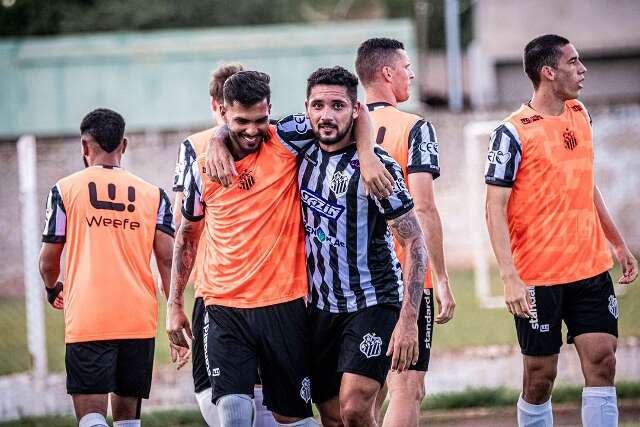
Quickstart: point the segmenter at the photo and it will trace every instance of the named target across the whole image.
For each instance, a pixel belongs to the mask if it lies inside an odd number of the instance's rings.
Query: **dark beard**
[[[338,130],[335,137],[328,140],[323,140],[319,138],[320,143],[321,143],[328,146],[336,144],[343,140],[344,137],[352,131],[353,123],[354,120],[352,118],[349,124],[342,133]],[[319,135],[319,127],[318,130],[317,134]]]

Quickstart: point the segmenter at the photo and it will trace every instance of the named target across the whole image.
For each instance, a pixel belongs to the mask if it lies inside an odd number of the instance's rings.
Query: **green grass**
[[[493,344],[516,344],[516,338],[513,320],[505,308],[495,309],[487,309],[479,307],[475,298],[472,273],[468,271],[453,271],[450,276],[457,304],[454,319],[445,325],[437,325],[434,332],[434,345],[438,348],[460,348],[468,346],[481,346]],[[28,370],[30,365],[27,347],[24,299],[0,299],[0,375]],[[64,355],[63,322],[62,313],[45,305],[48,361],[50,371],[62,371],[64,367]],[[621,337],[640,337],[640,305],[634,302],[640,300],[640,283],[628,287],[624,295],[619,298],[620,315],[619,328]],[[156,364],[164,364],[170,362],[166,335],[164,331],[165,318],[164,301],[160,303],[156,352]],[[499,280],[494,276],[492,286],[497,296],[501,294],[501,286]],[[190,287],[186,299],[190,305],[193,299]],[[612,276],[616,281],[619,276],[619,271],[613,271]],[[191,305],[186,311],[190,317]]]

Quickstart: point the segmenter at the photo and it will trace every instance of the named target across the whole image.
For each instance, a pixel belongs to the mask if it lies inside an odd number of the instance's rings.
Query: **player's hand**
[[[225,125],[217,128],[209,141],[207,146],[206,173],[211,180],[220,184],[228,188],[233,182],[233,177],[238,175],[235,166],[235,162],[225,143],[229,134]]]
[[[448,281],[436,282],[436,300],[438,307],[438,313],[434,321],[439,324],[444,324],[451,320],[453,317],[456,304],[451,288]]]
[[[379,199],[387,199],[391,194],[395,184],[392,175],[385,167],[373,151],[366,151],[365,153],[359,154],[359,159],[361,175],[363,179],[366,194],[371,195]]]
[[[510,313],[517,317],[524,318],[529,318],[532,316],[531,309],[531,304],[529,291],[524,283],[516,274],[515,277],[503,278],[505,302]]]
[[[192,334],[189,322],[181,304],[173,303],[168,305],[167,310],[166,330],[171,343],[179,347],[189,348],[189,343],[187,339],[192,340]]]
[[[56,309],[60,310],[64,308],[63,290],[63,282],[58,281],[53,288],[45,288],[47,295],[47,299],[51,306]]]
[[[170,347],[171,357],[172,362],[176,364],[176,369],[179,370],[185,365],[189,362],[190,358],[191,352],[190,348],[186,348],[177,346],[172,343],[169,343]]]
[[[622,269],[623,274],[618,280],[618,284],[630,284],[637,278],[638,274],[638,263],[636,259],[628,248],[625,246],[619,249],[614,248],[614,252],[617,259]]]
[[[419,356],[418,333],[417,323],[416,319],[401,314],[391,336],[388,349],[386,355],[391,357],[391,370],[399,373],[405,371],[411,366],[416,364]]]

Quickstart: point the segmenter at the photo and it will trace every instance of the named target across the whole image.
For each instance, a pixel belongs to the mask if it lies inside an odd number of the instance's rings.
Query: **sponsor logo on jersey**
[[[434,142],[430,142],[424,141],[419,144],[419,149],[420,151],[434,155],[438,154],[438,143]]]
[[[563,134],[564,144],[566,149],[570,150],[574,150],[578,144],[577,139],[576,141],[575,133],[567,128],[566,128],[564,133]]]
[[[212,371],[212,375],[210,376],[220,376],[221,373],[220,368],[214,368]]]
[[[364,354],[366,358],[378,357],[381,353],[382,345],[382,339],[374,334],[376,333],[368,333],[363,336],[363,340],[360,344],[359,349]]]
[[[301,384],[300,393],[300,397],[306,402],[304,403],[309,403],[311,396],[310,391],[311,393],[311,383],[310,378],[306,377],[302,380]]]
[[[322,198],[321,196],[306,188],[301,188],[301,199],[304,204],[312,210],[325,217],[333,220],[337,220],[345,209],[344,207],[330,202]]]
[[[538,320],[537,306],[536,295],[534,285],[527,288],[530,298],[531,305],[530,303],[530,310],[531,316],[529,320],[530,325],[533,330],[539,330],[540,326]]]
[[[521,123],[526,125],[543,119],[543,117],[539,115],[533,115],[533,116],[520,119]]]
[[[303,134],[307,132],[309,128],[307,119],[305,114],[294,114],[292,117],[295,124],[295,129],[298,134]]]
[[[255,177],[253,176],[253,172],[247,169],[245,169],[239,174],[238,181],[238,187],[243,190],[247,191],[251,189],[255,183]]]
[[[320,227],[315,228],[305,223],[304,226],[305,232],[310,236],[314,236],[321,244],[326,242],[331,245],[337,247],[345,247],[346,245],[345,243],[339,240],[335,237],[329,235]]]
[[[577,105],[572,105],[571,108],[573,111],[578,112],[583,110],[582,106],[575,104]]]
[[[403,192],[408,192],[403,176],[399,176],[395,181],[394,190],[394,194],[399,194]]]
[[[503,152],[500,150],[491,150],[488,154],[488,159],[490,163],[497,165],[504,165],[508,163],[511,158],[511,153],[507,152]]]
[[[348,188],[349,176],[346,172],[342,171],[336,171],[333,175],[330,181],[330,188],[335,195],[339,197],[345,194]]]
[[[306,161],[307,161],[312,164],[312,165],[317,166],[318,162],[310,157],[306,152],[304,156],[304,157]]]
[[[609,301],[608,308],[610,312],[615,319],[618,319],[619,314],[618,311],[618,303],[617,299],[614,294],[609,296]]]
[[[359,160],[355,159],[350,161],[350,166],[354,169],[359,169],[360,167],[360,165]]]

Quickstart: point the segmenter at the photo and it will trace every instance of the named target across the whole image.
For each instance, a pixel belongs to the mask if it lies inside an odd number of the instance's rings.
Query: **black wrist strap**
[[[59,281],[57,281],[55,286],[56,287],[52,288],[45,287],[47,294],[47,299],[50,304],[53,304],[57,297],[63,289],[63,283]]]

